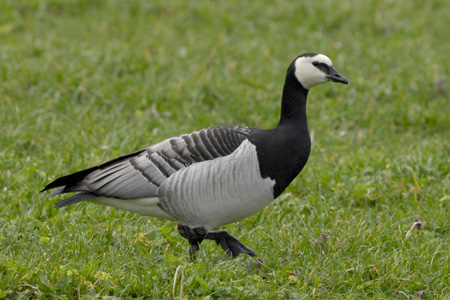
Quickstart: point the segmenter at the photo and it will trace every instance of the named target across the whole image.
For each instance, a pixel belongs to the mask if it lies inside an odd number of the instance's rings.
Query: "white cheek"
[[[295,74],[300,83],[304,86],[303,87],[309,90],[313,86],[324,83],[328,81],[325,74],[321,71],[315,67],[308,61],[304,60],[301,58],[296,61],[296,70]]]

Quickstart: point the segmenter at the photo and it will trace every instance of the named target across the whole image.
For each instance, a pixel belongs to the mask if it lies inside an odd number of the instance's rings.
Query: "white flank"
[[[176,220],[170,216],[161,209],[157,204],[160,200],[157,198],[149,198],[127,199],[128,200],[112,198],[104,197],[100,197],[88,201],[93,203],[102,205],[111,206],[128,211],[140,214],[142,215],[156,217],[171,220]]]
[[[312,64],[315,61],[326,64],[331,67],[333,65],[331,60],[326,56],[322,54],[317,55],[312,57],[299,57],[295,62],[295,75],[301,84],[308,90],[312,87],[316,85],[324,83],[328,81],[326,74],[317,68]]]
[[[246,139],[232,154],[209,161],[197,163],[175,173],[162,184],[158,191],[161,196],[160,200],[169,208],[168,212],[183,224],[192,227],[204,226],[209,230],[218,226],[234,222],[254,214],[269,204],[273,201],[273,188],[275,181],[268,178],[263,179],[260,174],[260,170],[255,146]]]

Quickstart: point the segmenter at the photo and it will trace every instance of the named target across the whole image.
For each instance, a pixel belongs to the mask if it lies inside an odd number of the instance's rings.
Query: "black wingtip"
[[[39,192],[43,192],[55,188],[63,186],[70,186],[82,180],[90,173],[100,168],[109,166],[110,165],[138,154],[146,150],[141,150],[126,155],[120,156],[114,159],[108,161],[98,166],[96,166],[83,170],[67,175],[58,178],[49,184],[43,189]]]
[[[61,178],[67,177],[68,176],[63,176],[53,181],[44,187],[40,192],[41,193],[52,189],[66,185],[68,185],[64,183],[66,182],[61,182]]]
[[[38,192],[41,193],[42,193],[49,190],[50,189],[52,189],[48,187],[50,186],[48,184],[47,186],[43,188],[43,189]]]
[[[98,169],[98,167],[93,167],[91,168],[76,172],[72,174],[66,175],[58,178],[50,183],[46,186],[39,192],[42,192],[53,189],[59,187],[66,186],[70,186],[84,179],[84,177],[96,169]]]

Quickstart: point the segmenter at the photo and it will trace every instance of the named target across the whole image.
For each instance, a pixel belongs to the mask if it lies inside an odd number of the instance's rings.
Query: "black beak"
[[[348,80],[343,76],[334,68],[332,67],[330,70],[330,74],[326,77],[330,80],[334,82],[339,82],[344,84],[348,84]]]

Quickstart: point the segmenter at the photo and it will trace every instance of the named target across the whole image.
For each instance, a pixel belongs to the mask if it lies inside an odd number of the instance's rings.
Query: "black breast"
[[[301,171],[307,162],[310,153],[311,143],[309,133],[307,127],[299,128],[292,128],[279,126],[274,129],[268,130],[258,130],[249,136],[249,140],[256,145],[256,149],[259,162],[260,171],[263,178],[272,178],[276,183],[274,187],[274,198],[278,197]]]

